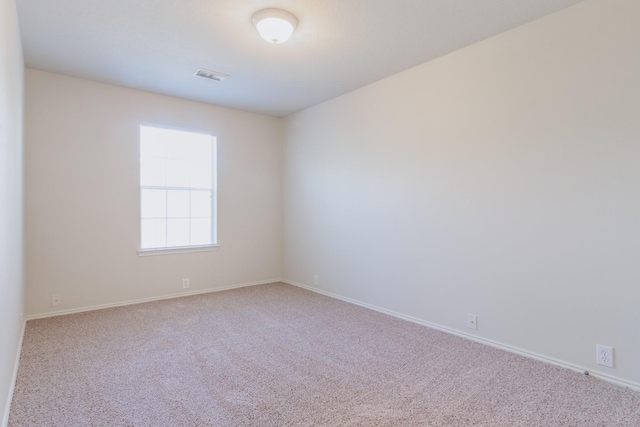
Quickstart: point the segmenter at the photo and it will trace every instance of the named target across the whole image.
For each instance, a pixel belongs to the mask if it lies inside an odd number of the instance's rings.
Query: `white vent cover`
[[[205,69],[200,68],[195,71],[193,75],[195,76],[204,78],[220,82],[224,81],[225,79],[229,77],[228,75],[221,73]]]

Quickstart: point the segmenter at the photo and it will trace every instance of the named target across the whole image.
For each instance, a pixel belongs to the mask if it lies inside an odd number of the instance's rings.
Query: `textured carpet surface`
[[[503,426],[640,426],[640,393],[391,317],[283,284],[273,284],[32,321],[28,322],[9,422],[10,426]]]

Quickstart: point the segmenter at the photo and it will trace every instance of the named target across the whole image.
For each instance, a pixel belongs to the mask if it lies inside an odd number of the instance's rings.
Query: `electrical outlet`
[[[182,281],[182,288],[185,289],[189,288],[190,286],[190,279],[188,278],[183,278]]]
[[[314,285],[317,286],[319,285],[319,277],[318,275],[314,275]]]
[[[596,349],[597,351],[597,355],[596,360],[597,364],[613,368],[613,349],[614,348],[602,345],[597,345]]]
[[[51,305],[54,306],[60,306],[61,304],[61,295],[59,294],[53,294],[51,300]]]
[[[472,314],[468,314],[468,318],[467,325],[468,323],[468,328],[476,330],[478,329],[477,320],[477,315]]]

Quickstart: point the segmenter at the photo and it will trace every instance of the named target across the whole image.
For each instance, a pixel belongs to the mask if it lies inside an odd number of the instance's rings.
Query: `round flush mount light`
[[[297,20],[295,16],[288,12],[283,10],[270,8],[261,10],[254,14],[252,21],[262,38],[271,43],[277,44],[287,41],[291,36],[297,25]]]

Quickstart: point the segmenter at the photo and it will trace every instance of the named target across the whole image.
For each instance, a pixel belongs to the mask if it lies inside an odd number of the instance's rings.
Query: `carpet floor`
[[[640,426],[640,393],[567,370],[516,355],[280,283],[29,321],[26,330],[8,426],[560,426]]]

